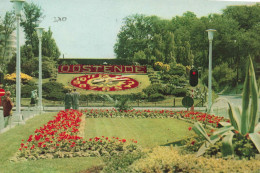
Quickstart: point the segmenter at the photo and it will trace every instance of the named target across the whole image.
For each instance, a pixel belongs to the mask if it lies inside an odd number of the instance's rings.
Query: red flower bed
[[[125,117],[154,118],[180,118],[187,119],[191,121],[199,121],[203,123],[204,124],[208,124],[214,127],[218,127],[220,121],[224,121],[224,119],[224,117],[221,117],[200,112],[182,111],[177,112],[172,110],[134,110],[136,109],[125,111],[118,111],[115,109],[92,109],[83,111],[86,113],[87,117],[96,117],[94,118],[103,117],[112,117],[110,118],[117,117]],[[225,120],[225,121],[229,121],[227,120]]]
[[[187,119],[194,121],[198,121],[203,123],[204,124],[208,124],[214,127],[218,127],[219,126],[219,122],[224,121],[224,117],[214,116],[216,115],[211,115],[206,113],[198,112],[184,111],[180,111],[182,112],[176,112],[181,115],[182,118]]]
[[[49,121],[46,125],[35,130],[35,134],[29,136],[27,140],[22,140],[17,158],[33,159],[32,160],[44,158],[59,158],[63,157],[86,156],[91,156],[108,155],[115,154],[119,151],[123,151],[125,142],[126,144],[126,139],[121,139],[114,137],[111,140],[107,137],[102,136],[101,138],[97,137],[92,139],[84,140],[82,137],[78,136],[81,119],[84,113],[74,110],[69,110],[65,111],[61,111],[56,115],[54,120]],[[131,145],[133,144],[138,142],[130,139]],[[135,147],[130,146],[127,150],[134,150]]]

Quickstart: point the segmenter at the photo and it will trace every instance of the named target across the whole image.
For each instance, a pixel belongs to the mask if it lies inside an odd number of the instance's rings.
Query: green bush
[[[106,165],[103,170],[103,172],[123,172],[127,172],[131,171],[127,168],[135,161],[139,159],[144,155],[141,151],[137,150],[135,152],[123,153],[119,153],[121,154],[110,157],[105,158],[104,161]]]
[[[48,82],[43,84],[42,86],[43,92],[43,98],[49,99],[50,100],[59,101],[64,99],[66,91],[66,89],[64,89],[64,85],[60,83],[52,81],[53,82]]]
[[[151,94],[148,98],[148,101],[153,102],[155,102],[160,101],[165,99],[165,96],[159,93],[153,93],[155,94]]]
[[[213,69],[212,74],[212,86],[213,90],[218,91],[218,92],[222,90],[227,86],[231,86],[234,87],[236,83],[236,79],[235,77],[236,75],[234,71],[230,68],[229,68],[227,63],[223,63],[223,64],[217,66]],[[206,69],[206,71],[202,73],[202,83],[206,85],[208,85],[208,72]]]
[[[164,85],[162,89],[162,94],[165,95],[171,95],[172,89],[173,91],[175,87],[172,85]]]
[[[169,79],[172,79],[172,75],[168,74],[162,74],[160,79],[167,83],[171,80]]]
[[[38,87],[36,83],[29,81],[28,84],[22,85],[21,88],[21,97],[26,98],[30,98],[31,96],[31,91],[36,90],[34,89],[38,89]]]
[[[170,68],[170,71],[168,73],[172,75],[173,75],[184,76],[182,75],[186,76],[186,70],[185,66],[184,66],[181,64],[176,64],[176,66]]]
[[[187,84],[187,79],[183,76],[173,75],[169,81],[170,84],[177,86],[185,86],[183,85]]]
[[[42,78],[47,78],[56,77],[57,71],[57,62],[52,59],[54,58],[44,57],[43,56],[42,69]]]
[[[185,97],[187,94],[187,89],[185,88],[176,88],[174,89],[173,89],[171,94],[176,96],[177,97]]]
[[[162,93],[162,90],[163,88],[161,84],[151,84],[151,85],[144,89],[143,90],[144,93],[148,96],[149,96],[155,93]]]

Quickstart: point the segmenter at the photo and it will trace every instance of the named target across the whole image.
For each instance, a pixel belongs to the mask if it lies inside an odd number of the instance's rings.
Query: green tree
[[[134,55],[134,61],[140,63],[138,64],[143,64],[141,65],[146,64],[147,64],[147,59],[145,53],[142,51],[138,51],[140,52],[136,52]]]
[[[25,17],[21,19],[21,25],[24,29],[26,41],[26,45],[31,45],[33,49],[38,47],[34,40],[35,40],[35,36],[32,35],[35,33],[35,27],[38,27],[39,25],[40,17],[42,17],[43,13],[42,14],[42,9],[37,5],[33,3],[27,3],[26,1],[23,7],[24,15]],[[35,55],[35,52],[34,53]]]
[[[13,11],[9,12],[8,10],[5,14],[3,21],[1,21],[0,28],[0,32],[2,36],[2,42],[0,42],[0,46],[1,44],[2,46],[0,57],[0,64],[1,68],[0,70],[4,72],[5,74],[6,70],[6,65],[8,62],[8,60],[6,56],[7,48],[8,44],[8,40],[10,36],[15,29],[15,16]]]
[[[165,63],[169,63],[173,61],[176,61],[175,56],[175,49],[176,49],[175,45],[174,34],[171,32],[167,32],[165,35]]]
[[[240,28],[247,30],[252,29],[254,26],[259,24],[260,14],[260,5],[258,2],[258,4],[250,6],[245,5],[241,6],[229,6],[225,9],[223,11],[223,16],[227,16],[227,17],[231,18],[239,23]]]
[[[52,57],[55,59],[53,60],[58,60],[59,56],[60,56],[60,52],[58,47],[53,37],[52,36],[53,33],[52,32],[50,28],[49,27],[48,31],[44,32],[46,31],[43,32],[42,43],[42,54],[43,56]]]
[[[134,57],[134,53],[135,53],[146,48],[148,48],[148,44],[147,44],[150,39],[150,35],[148,33],[152,30],[151,25],[151,20],[145,16],[144,15],[134,14],[136,15],[129,16],[124,19],[124,26],[122,26],[121,30],[118,35],[118,39],[117,42],[114,47],[114,50],[116,54],[117,58],[121,58],[126,59]]]

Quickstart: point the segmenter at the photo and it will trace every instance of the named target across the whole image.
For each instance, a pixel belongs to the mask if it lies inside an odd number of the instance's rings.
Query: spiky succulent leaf
[[[256,81],[254,69],[253,64],[251,59],[250,57],[249,74],[250,86],[251,102],[251,106],[249,120],[249,133],[253,133],[254,131],[255,126],[258,121],[259,117],[258,112],[257,114],[258,108],[258,94],[257,81]]]
[[[229,116],[230,122],[235,129],[241,132],[241,112],[239,108],[240,107],[236,107],[234,106],[227,100],[229,107]]]
[[[255,131],[253,132],[257,133],[260,132],[260,123],[258,123],[255,127]]]
[[[242,104],[242,108],[241,125],[241,132],[244,136],[248,131],[249,123],[249,110],[250,94],[250,79],[249,75],[250,73],[250,69],[249,67],[251,66],[248,66],[246,74],[246,76],[243,89]]]
[[[202,146],[201,146],[196,154],[196,157],[198,157],[204,154],[207,150],[208,148],[209,150],[210,144],[208,141],[205,141]]]
[[[257,131],[257,134],[256,132],[254,133],[250,133],[249,136],[252,142],[253,142],[257,149],[260,154],[260,135]]]
[[[229,155],[233,155],[234,153],[233,145],[232,144],[232,140],[234,135],[235,134],[231,131],[230,130],[222,140],[222,144],[221,151],[224,157],[228,156]]]
[[[211,137],[210,136],[210,140],[215,140],[217,135],[218,136],[220,137],[226,134],[227,133],[228,133],[232,130],[234,130],[234,128],[231,124],[230,126],[226,126],[221,128],[214,132],[213,133]]]
[[[223,122],[218,123],[222,126],[230,126],[231,124],[232,123],[224,122]]]
[[[205,129],[204,128],[201,123],[198,122],[194,123],[194,124],[193,128],[192,128],[194,132],[200,136],[204,137],[204,140],[205,138],[208,142],[212,143],[211,142],[210,138],[209,138],[207,133]]]

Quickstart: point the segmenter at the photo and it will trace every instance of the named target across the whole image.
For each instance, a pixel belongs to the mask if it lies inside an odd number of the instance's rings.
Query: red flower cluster
[[[18,150],[21,150],[25,148],[35,149],[35,147],[42,148],[55,148],[59,147],[61,142],[66,143],[73,143],[74,146],[76,140],[82,139],[82,137],[77,136],[79,126],[81,121],[80,117],[83,115],[81,112],[74,110],[68,110],[66,111],[60,111],[55,118],[55,119],[50,121],[45,125],[39,129],[36,129],[34,135],[30,135],[28,139],[26,144],[22,143],[21,144],[21,148]]]
[[[180,114],[182,118],[186,119],[190,119],[194,121],[199,121],[204,123],[209,124],[215,127],[218,127],[219,122],[223,120],[224,118],[225,117],[214,116],[216,115],[211,115],[206,113],[198,112],[184,111],[180,111],[182,112],[178,112],[176,113]]]
[[[132,116],[139,117],[137,116],[144,117],[173,117],[177,116],[176,112],[171,110],[136,110],[134,109],[130,110],[118,111],[115,109],[93,109],[87,110],[87,109],[83,111],[89,116],[92,117],[116,117],[121,116],[134,117]]]
[[[53,154],[55,153],[56,157],[62,157],[56,153],[64,152],[73,152],[84,151],[82,152],[89,151],[97,151],[95,150],[103,146],[103,149],[111,153],[113,149],[121,151],[123,144],[127,142],[126,139],[120,139],[117,137],[113,137],[113,139],[108,139],[110,138],[104,136],[100,137],[91,138],[85,141],[84,141],[82,137],[78,136],[81,119],[83,113],[75,110],[65,110],[67,111],[62,111],[58,113],[54,120],[49,121],[46,125],[35,130],[35,134],[28,137],[26,144],[23,139],[19,149],[21,154],[17,157],[27,157],[31,156],[38,157],[38,155],[50,153]],[[130,142],[136,143],[138,142],[132,139]]]

